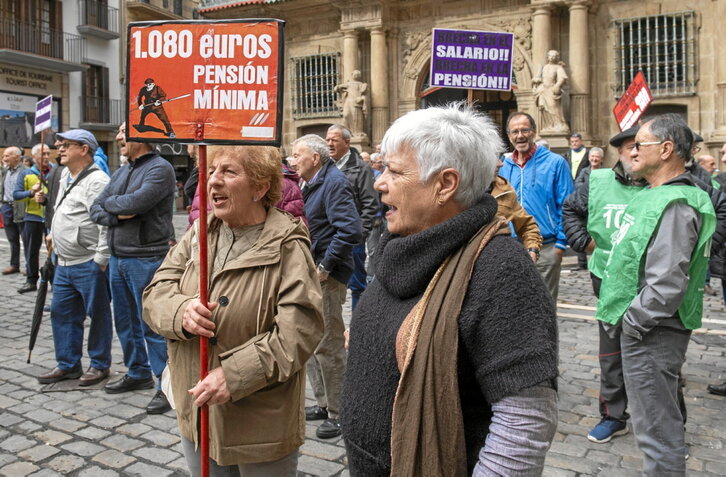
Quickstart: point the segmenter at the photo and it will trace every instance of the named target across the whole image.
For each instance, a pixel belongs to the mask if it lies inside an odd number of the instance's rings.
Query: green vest
[[[627,207],[623,215],[618,233],[613,239],[613,248],[604,272],[596,316],[599,320],[615,325],[620,321],[639,291],[639,286],[648,246],[661,218],[663,212],[670,203],[677,202],[686,203],[703,217],[697,244],[690,261],[688,289],[678,310],[681,321],[687,329],[695,329],[701,326],[705,277],[710,249],[710,239],[715,229],[716,221],[714,209],[708,195],[702,190],[694,186],[676,185],[665,185],[655,188],[642,190]]]
[[[622,216],[632,197],[643,190],[643,186],[629,186],[621,184],[615,177],[613,169],[598,169],[592,171],[589,180],[588,215],[587,228],[588,232],[597,245],[588,263],[589,271],[601,279],[612,247],[612,237],[620,227]]]

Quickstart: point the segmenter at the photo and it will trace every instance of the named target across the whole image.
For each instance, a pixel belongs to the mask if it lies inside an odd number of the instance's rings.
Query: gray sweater
[[[153,257],[164,256],[169,250],[169,240],[173,238],[173,228],[172,219],[175,184],[175,173],[172,165],[154,152],[140,157],[117,170],[113,175],[109,184],[98,197],[91,208],[91,217],[96,223],[109,226],[108,241],[111,254],[118,257]],[[119,220],[118,216],[133,215],[131,219]]]

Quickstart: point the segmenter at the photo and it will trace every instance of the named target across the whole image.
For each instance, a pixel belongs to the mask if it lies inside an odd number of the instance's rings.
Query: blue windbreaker
[[[556,242],[556,246],[564,250],[567,246],[567,241],[562,226],[562,207],[565,200],[574,190],[574,185],[568,164],[563,157],[541,146],[536,149],[532,158],[521,169],[511,157],[503,158],[503,165],[498,174],[509,181],[516,192],[520,203],[528,213],[534,217],[540,229],[544,244]]]

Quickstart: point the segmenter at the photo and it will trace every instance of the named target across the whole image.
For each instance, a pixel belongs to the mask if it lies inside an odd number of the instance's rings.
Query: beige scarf
[[[399,330],[396,341],[396,355],[401,376],[394,402],[392,421],[391,452],[391,475],[396,477],[431,476],[464,476],[467,470],[465,438],[457,375],[458,319],[474,266],[482,250],[494,235],[510,233],[506,219],[496,216],[493,221],[486,225],[462,248],[444,261],[430,282],[421,299],[405,319]]]

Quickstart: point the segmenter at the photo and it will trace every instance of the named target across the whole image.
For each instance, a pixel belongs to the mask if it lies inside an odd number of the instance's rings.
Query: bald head
[[[709,174],[713,174],[717,168],[717,163],[716,158],[710,155],[706,154],[707,155],[702,155],[697,158],[698,164],[706,170]]]
[[[22,154],[22,150],[18,147],[14,146],[10,146],[5,148],[3,152],[2,161],[4,165],[11,168],[15,168],[20,162]]]

